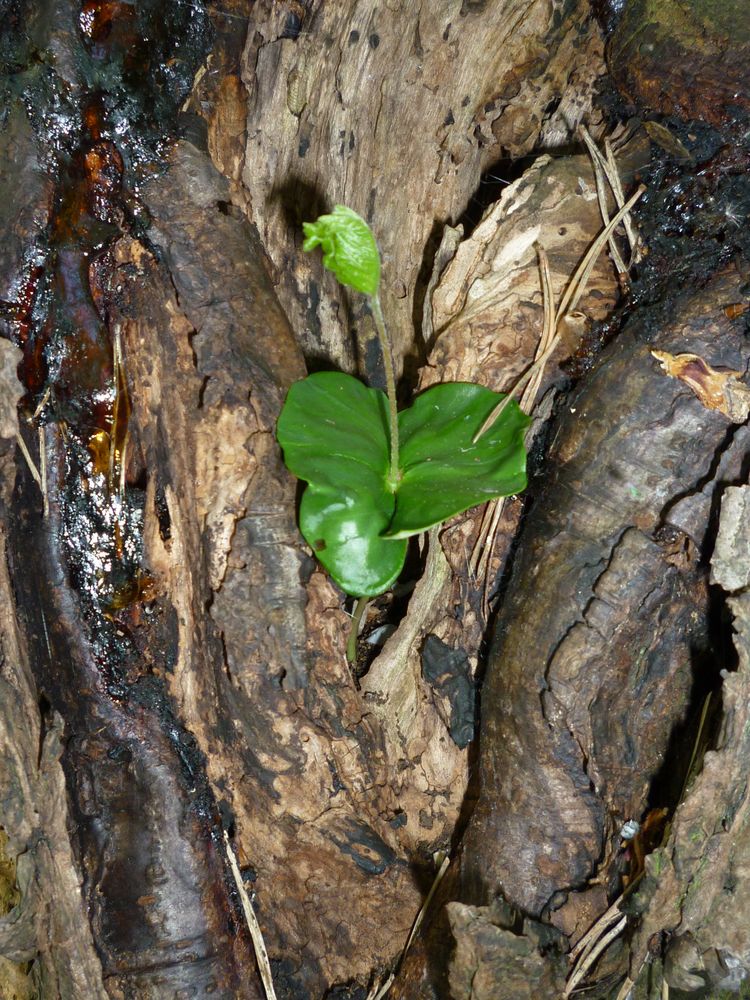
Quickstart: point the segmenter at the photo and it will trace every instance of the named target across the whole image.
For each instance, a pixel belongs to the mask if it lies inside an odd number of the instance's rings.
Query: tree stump
[[[301,0],[224,5],[16,0],[3,9],[0,141],[0,656],[0,996],[82,998],[263,997],[262,958],[247,910],[256,913],[279,998],[365,1000],[395,971],[390,997],[555,997],[565,986],[568,951],[622,889],[621,823],[663,805],[672,825],[646,859],[630,901],[629,931],[589,970],[600,996],[616,995],[626,975],[635,983],[648,955],[675,989],[738,981],[750,966],[740,918],[745,844],[744,740],[746,399],[747,165],[746,15],[699,0],[680,7],[553,0],[449,0],[431,5]],[[622,187],[648,182],[637,217],[649,250],[630,277],[601,254],[536,388],[530,490],[494,514],[475,510],[434,531],[412,560],[411,596],[379,601],[372,617],[393,634],[382,644],[364,642],[355,671],[344,658],[349,608],[296,531],[297,486],[284,467],[273,431],[288,386],[312,368],[341,367],[379,385],[383,372],[367,309],[301,250],[301,222],[344,202],[370,221],[383,253],[384,311],[394,338],[402,399],[435,382],[463,378],[506,391],[534,359],[545,314],[544,272],[557,303],[617,199],[601,190],[577,128],[584,122],[596,141],[611,137]],[[685,790],[682,767],[703,695],[723,690],[702,774]],[[424,931],[404,959],[406,941],[434,876],[434,852],[458,848]],[[717,650],[724,590],[737,627],[738,668]]]

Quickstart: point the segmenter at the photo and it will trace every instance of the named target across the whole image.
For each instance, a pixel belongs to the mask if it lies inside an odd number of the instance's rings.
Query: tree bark
[[[494,527],[476,510],[429,534],[405,613],[394,599],[377,602],[371,620],[396,630],[382,647],[365,644],[355,672],[344,661],[348,608],[296,531],[297,486],[284,468],[273,433],[287,387],[310,367],[344,367],[377,384],[383,374],[366,310],[301,250],[300,222],[342,202],[372,223],[383,255],[384,309],[394,340],[403,396],[435,382],[462,378],[504,391],[534,358],[544,313],[538,244],[545,248],[556,302],[602,224],[595,174],[575,132],[581,121],[603,138],[597,87],[624,121],[628,115],[603,79],[603,36],[585,0],[447,0],[438,4],[299,2],[203,5],[48,0],[4,5],[0,155],[0,625],[0,953],[0,988],[46,997],[263,997],[240,887],[252,897],[279,997],[364,1000],[391,970],[401,969],[391,997],[556,997],[564,985],[567,950],[618,894],[623,859],[617,834],[624,819],[640,818],[661,788],[675,817],[670,835],[646,863],[630,949],[605,957],[604,976],[636,978],[655,936],[672,933],[685,947],[662,955],[674,983],[686,983],[698,962],[747,965],[747,945],[732,924],[727,872],[744,870],[742,668],[727,687],[723,735],[684,802],[665,779],[707,672],[718,687],[707,561],[723,486],[744,477],[743,385],[722,370],[746,370],[744,229],[728,220],[746,210],[740,57],[706,103],[659,91],[660,56],[674,69],[687,49],[672,44],[658,9],[645,28],[656,48],[632,47],[643,4],[612,13],[611,73],[630,98],[667,113],[696,114],[715,131],[616,129],[616,157],[625,189],[652,158],[652,186],[641,218],[653,251],[640,263],[625,327],[600,328],[629,280],[601,255],[536,391],[531,500],[509,499]],[[742,575],[741,506],[727,507],[715,568],[742,631],[745,581],[728,576],[735,550]],[[433,853],[454,845],[467,828],[427,933],[402,963],[402,952],[434,872]],[[707,41],[690,86],[712,88],[725,24],[698,10],[685,23],[704,25]],[[709,857],[708,896],[673,903]],[[675,185],[690,189],[692,229],[687,235]],[[725,823],[695,836],[707,808]],[[670,252],[684,287],[668,289]],[[582,384],[562,402],[571,372]]]

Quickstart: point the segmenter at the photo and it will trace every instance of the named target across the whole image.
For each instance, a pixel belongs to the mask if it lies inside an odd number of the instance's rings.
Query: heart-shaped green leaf
[[[401,479],[398,488],[395,513],[385,537],[405,539],[487,500],[519,492],[527,486],[524,434],[530,420],[513,401],[508,404],[492,427],[474,444],[472,438],[503,396],[477,384],[465,383],[445,383],[434,386],[418,396],[412,407],[399,413]]]
[[[406,538],[486,500],[522,490],[526,484],[523,433],[529,418],[511,401],[494,424],[475,444],[472,437],[503,396],[480,386],[466,383],[440,384],[421,394],[411,408],[399,413],[401,479],[395,493],[388,488],[389,456],[389,420],[386,396],[343,373],[322,372],[292,385],[278,423],[278,436],[289,470],[309,484],[301,500],[300,523],[302,533],[330,574],[345,591],[356,596],[376,596],[393,583],[400,572],[406,555]]]
[[[388,408],[385,395],[340,372],[320,372],[292,385],[278,422],[277,434],[289,471],[309,484],[303,495],[300,510],[300,530],[318,558],[341,588],[354,596],[374,596],[386,590],[400,574],[406,554],[406,541],[382,538],[395,510],[395,496],[386,487],[389,457]]]
[[[302,249],[309,252],[319,246],[323,251],[323,265],[333,272],[341,283],[367,295],[376,295],[380,279],[380,257],[375,239],[367,223],[355,212],[346,206],[336,205],[332,213],[320,216],[314,223],[303,223],[305,238]]]

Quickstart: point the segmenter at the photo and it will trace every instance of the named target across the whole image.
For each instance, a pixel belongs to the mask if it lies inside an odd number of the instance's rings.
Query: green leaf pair
[[[398,484],[389,484],[389,410],[386,395],[341,372],[319,372],[292,385],[278,422],[277,434],[289,471],[308,483],[301,500],[300,530],[322,564],[343,590],[356,597],[379,595],[393,583],[403,568],[408,538],[486,500],[524,490],[526,484],[524,432],[530,420],[513,401],[506,406],[493,426],[474,444],[472,438],[503,396],[478,385],[466,383],[439,384],[423,392],[411,407],[398,413],[400,442]]]

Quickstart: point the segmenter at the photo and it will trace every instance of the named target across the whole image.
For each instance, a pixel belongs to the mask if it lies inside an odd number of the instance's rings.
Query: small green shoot
[[[404,566],[408,538],[486,500],[519,492],[526,487],[524,431],[530,420],[512,400],[481,438],[476,434],[505,397],[477,384],[459,383],[437,384],[419,395],[411,407],[397,413],[391,349],[379,303],[380,262],[377,246],[367,223],[351,210],[337,205],[333,213],[305,225],[305,250],[322,246],[324,263],[344,284],[368,295],[385,359],[387,395],[342,372],[318,372],[292,385],[278,421],[277,434],[289,471],[307,483],[300,506],[300,530],[324,567],[345,592],[356,597],[375,597],[393,584]]]

